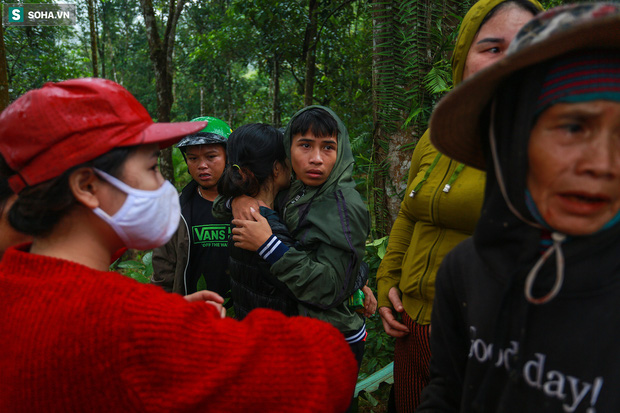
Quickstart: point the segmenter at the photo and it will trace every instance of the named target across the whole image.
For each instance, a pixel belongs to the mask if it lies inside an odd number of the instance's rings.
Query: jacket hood
[[[490,131],[481,137],[487,168],[487,177],[484,202],[480,218],[473,237],[477,251],[496,276],[509,284],[517,281],[520,289],[537,264],[541,264],[535,275],[532,287],[532,296],[542,297],[548,294],[560,278],[559,295],[578,295],[608,287],[619,282],[620,258],[615,250],[620,239],[620,225],[585,236],[567,237],[556,232],[551,234],[554,238],[561,239],[548,258],[541,262],[542,251],[541,240],[549,231],[536,221],[526,204],[528,160],[528,146],[531,130],[536,120],[534,103],[538,97],[549,63],[547,62],[516,73],[498,89],[494,103],[495,113],[488,109],[485,124],[492,118],[496,156],[492,155]]]
[[[351,311],[342,303],[351,295],[363,257],[366,241],[370,228],[370,219],[368,211],[360,195],[356,190],[352,175],[354,160],[346,128],[339,117],[329,108],[318,106],[311,106],[303,109],[293,116],[284,134],[284,142],[286,154],[290,159],[291,135],[291,124],[299,115],[312,108],[320,108],[326,111],[337,121],[338,127],[337,159],[331,172],[325,183],[319,186],[307,186],[300,180],[295,180],[288,191],[281,191],[276,202],[279,212],[296,241],[295,248],[309,255],[311,261],[316,261],[326,268],[322,276],[338,278],[336,291],[330,291],[325,294],[331,296],[329,305],[313,297],[303,301],[323,309],[335,306],[345,313]],[[311,270],[292,266],[286,270],[289,275],[300,271],[300,278],[317,276]],[[317,295],[320,290],[331,284],[318,282],[312,294]],[[294,259],[295,253],[285,255],[280,261],[287,262],[284,258]],[[322,312],[314,312],[312,316],[323,317]],[[344,318],[359,320],[350,314]]]
[[[290,120],[284,133],[284,144],[287,157],[290,159],[291,153],[291,143],[292,139],[291,132],[291,124],[298,116],[307,111],[314,108],[319,108],[328,112],[336,121],[338,125],[337,150],[337,158],[332,170],[326,182],[319,186],[315,187],[306,186],[299,180],[295,180],[291,186],[291,193],[305,187],[306,196],[304,197],[309,199],[308,195],[313,196],[332,191],[337,187],[355,187],[355,183],[352,176],[354,163],[354,159],[351,148],[348,132],[344,124],[338,116],[330,109],[326,107],[317,105],[313,105],[304,108],[297,112]]]
[[[355,188],[355,182],[352,176],[354,160],[347,130],[340,118],[329,108],[321,106],[309,106],[295,113],[284,132],[284,143],[287,156],[290,160],[291,138],[291,124],[299,115],[312,108],[319,108],[328,112],[336,121],[338,125],[338,132],[337,159],[327,180],[321,186],[309,186],[297,179],[293,181],[288,191],[283,191],[276,201],[279,211],[292,235],[298,240],[302,237],[302,242],[314,238],[333,246],[347,250],[351,248],[351,241],[345,233],[354,234],[355,242],[363,241],[360,248],[363,256],[363,245],[370,229],[369,213],[360,195]],[[345,228],[343,233],[343,224]]]
[[[467,55],[475,37],[484,19],[491,10],[506,0],[481,0],[472,6],[463,19],[460,28],[451,60],[453,78],[453,85],[455,86],[461,83]],[[541,4],[536,0],[527,0],[541,10],[540,11],[544,10]]]

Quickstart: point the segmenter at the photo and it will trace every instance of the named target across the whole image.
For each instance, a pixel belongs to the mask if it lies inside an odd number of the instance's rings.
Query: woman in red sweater
[[[242,322],[221,317],[221,297],[205,291],[185,298],[107,271],[114,252],[121,248],[149,249],[167,242],[179,223],[178,194],[172,185],[164,180],[157,167],[159,149],[205,127],[205,122],[156,124],[131,94],[114,82],[100,79],[76,79],[43,86],[20,97],[0,115],[0,175],[18,196],[8,212],[9,222],[14,228],[33,237],[32,243],[9,248],[0,263],[0,342],[4,343],[0,358],[0,410],[4,412],[87,411],[160,412],[183,411],[296,411],[343,411],[347,408],[356,380],[357,364],[341,334],[327,323],[302,317],[289,318],[269,310],[256,310]]]

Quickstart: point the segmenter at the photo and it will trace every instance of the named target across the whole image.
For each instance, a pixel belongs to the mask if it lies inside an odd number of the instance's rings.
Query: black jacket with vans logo
[[[168,243],[153,250],[153,273],[151,277],[151,283],[161,286],[164,290],[184,295],[192,293],[205,288],[216,292],[226,298],[230,296],[230,278],[228,270],[228,239],[230,231],[230,224],[216,219],[211,214],[212,202],[200,198],[197,191],[198,184],[193,179],[183,189],[179,198],[181,206],[181,218],[178,230]],[[202,206],[205,210],[197,210]],[[194,252],[199,252],[192,254],[192,245]]]

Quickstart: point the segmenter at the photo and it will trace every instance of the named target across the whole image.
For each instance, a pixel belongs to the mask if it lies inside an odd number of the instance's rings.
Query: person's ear
[[[98,178],[92,168],[83,167],[75,170],[69,176],[69,186],[73,194],[77,201],[91,209],[98,207],[100,204],[97,194],[102,183]]]
[[[281,164],[277,161],[274,161],[273,167],[272,169],[272,173],[275,179],[276,178],[277,178],[281,172],[282,168]]]

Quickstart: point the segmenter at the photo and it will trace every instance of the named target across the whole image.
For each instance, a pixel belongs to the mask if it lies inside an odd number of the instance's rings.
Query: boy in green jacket
[[[299,302],[299,314],[329,322],[342,332],[361,364],[366,333],[363,317],[348,305],[348,299],[354,291],[354,286],[361,263],[370,226],[368,211],[356,189],[352,175],[354,160],[346,127],[332,110],[319,106],[310,106],[299,111],[292,118],[285,132],[284,143],[296,179],[288,190],[280,193],[275,202],[277,211],[296,241],[293,247],[287,247],[273,235],[269,226],[256,207],[252,209],[252,216],[256,221],[237,219],[233,221],[233,240],[238,247],[259,252],[262,257],[271,264],[271,272],[290,289]]]

